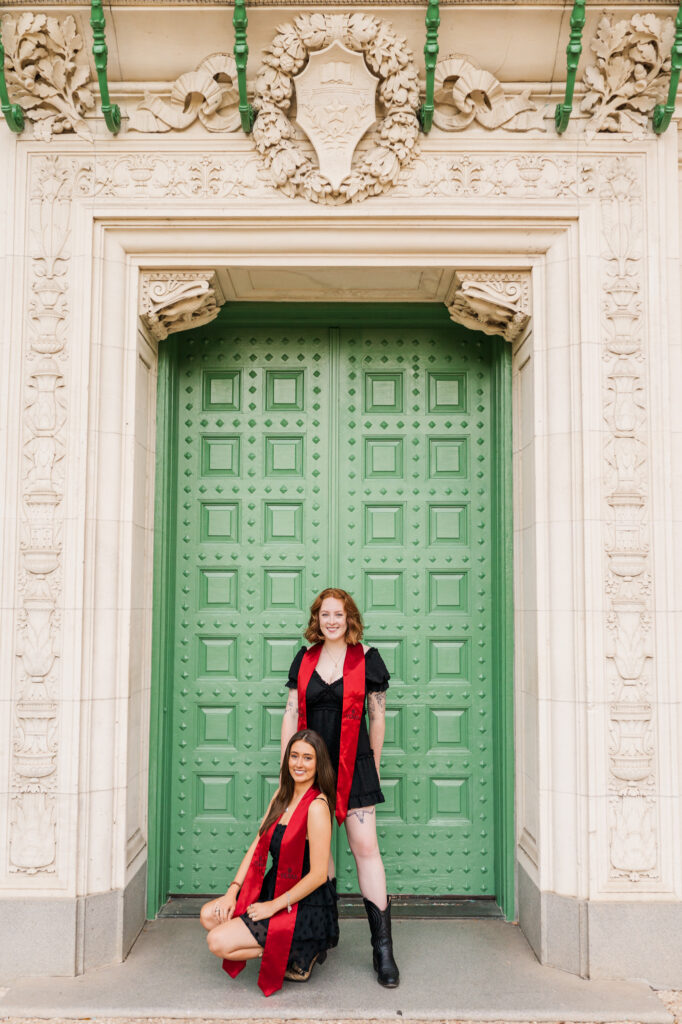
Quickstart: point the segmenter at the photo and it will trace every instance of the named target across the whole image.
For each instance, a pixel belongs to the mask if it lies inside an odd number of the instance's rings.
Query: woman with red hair
[[[312,646],[300,649],[289,670],[288,686],[291,692],[286,705],[282,726],[282,751],[297,729],[312,728],[325,740],[337,776],[336,815],[339,824],[345,822],[349,844],[356,862],[358,878],[370,926],[374,965],[379,983],[389,988],[399,984],[399,971],[393,955],[391,928],[391,911],[387,893],[384,867],[377,840],[376,805],[384,801],[379,778],[380,760],[385,731],[385,692],[388,686],[389,673],[378,651],[362,644],[363,626],[361,615],[351,596],[339,588],[327,588],[318,595],[311,606],[309,623],[304,635]],[[369,731],[365,719],[365,708],[369,718]]]

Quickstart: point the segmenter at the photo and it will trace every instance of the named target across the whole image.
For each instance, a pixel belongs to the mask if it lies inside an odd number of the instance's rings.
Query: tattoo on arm
[[[368,695],[368,710],[370,718],[377,717],[385,715],[386,703],[386,697],[384,692],[373,692]]]
[[[293,717],[298,717],[298,695],[293,693],[289,697],[285,709],[284,714]]]

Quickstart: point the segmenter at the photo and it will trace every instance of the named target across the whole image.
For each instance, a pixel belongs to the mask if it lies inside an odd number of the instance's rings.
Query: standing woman
[[[234,978],[248,960],[262,957],[258,983],[266,997],[281,988],[284,977],[296,981],[307,981],[315,962],[323,963],[328,949],[337,945],[339,932],[335,890],[327,878],[335,797],[335,778],[325,744],[313,730],[297,731],[288,742],[280,773],[280,785],[270,804],[257,835],[243,859],[225,895],[204,905],[200,916],[211,952],[223,959],[223,969]],[[272,856],[272,868],[265,874],[269,852]]]
[[[340,824],[345,821],[349,844],[356,862],[358,877],[370,926],[374,965],[379,983],[387,987],[398,987],[399,971],[393,955],[390,910],[384,868],[377,840],[376,805],[384,801],[379,778],[380,760],[385,731],[385,694],[390,676],[377,649],[362,645],[363,623],[356,604],[348,593],[338,588],[327,588],[318,595],[311,606],[309,623],[304,635],[312,647],[300,649],[291,666],[287,685],[291,689],[282,724],[282,750],[298,728],[313,728],[326,742],[333,766],[337,773],[336,816]],[[365,703],[369,717],[369,733],[365,719]]]

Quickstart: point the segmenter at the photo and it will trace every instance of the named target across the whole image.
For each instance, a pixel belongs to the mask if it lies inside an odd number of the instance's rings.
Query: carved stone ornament
[[[660,19],[652,13],[634,15],[630,21],[621,20],[613,24],[608,14],[602,18],[591,46],[597,58],[596,63],[586,67],[583,80],[588,92],[581,102],[580,110],[591,114],[590,130],[597,132],[622,132],[631,134],[645,128],[656,104],[666,101],[671,67],[670,55],[674,36],[674,24],[672,19]]]
[[[338,192],[341,182],[350,175],[352,158],[357,145],[366,132],[376,121],[376,94],[378,79],[369,72],[361,54],[351,51],[337,40],[321,51],[311,53],[307,65],[294,80],[297,108],[296,121],[310,139],[318,158],[320,174],[330,180],[333,190]]]
[[[183,272],[156,272],[143,274],[140,301],[140,315],[144,324],[157,341],[165,340],[169,334],[187,330],[207,324],[216,318],[224,301],[221,295],[216,294],[215,271],[187,271]]]
[[[652,566],[648,535],[649,504],[648,485],[649,440],[647,434],[647,373],[645,341],[644,273],[642,226],[644,203],[642,183],[633,163],[618,157],[588,172],[584,182],[598,195],[601,207],[603,312],[602,317],[604,448],[604,477],[606,644],[609,709],[609,876],[616,882],[640,883],[660,878],[658,843],[659,826],[656,793],[656,743],[653,701],[655,697],[651,624],[652,602]]]
[[[480,68],[468,58],[455,55],[438,62],[435,73],[435,95],[434,124],[445,131],[462,131],[474,122],[490,130],[500,128],[510,131],[546,130],[542,114],[531,100],[528,89],[519,95],[507,97],[500,82],[489,72]]]
[[[473,271],[455,273],[455,292],[453,301],[448,303],[448,310],[453,321],[486,334],[502,336],[506,341],[513,342],[522,337],[530,319],[530,280],[528,274],[516,275],[505,273]]]
[[[74,18],[70,15],[62,19],[27,12],[17,16],[6,16],[2,22],[2,35],[6,58],[6,77],[8,90],[13,102],[20,104],[27,119],[32,122],[35,136],[42,141],[49,141],[53,134],[72,132],[89,141],[93,138],[84,120],[85,112],[94,108],[95,100],[89,84],[91,80],[90,66],[83,50],[83,38],[77,33]]]
[[[595,736],[598,752],[605,738],[604,774],[608,773],[608,824],[596,810],[595,831],[607,834],[603,867],[609,893],[657,892],[664,881],[658,767],[657,717],[666,713],[658,703],[658,661],[650,622],[655,613],[651,524],[649,413],[647,275],[645,228],[644,160],[641,154],[615,158],[532,153],[431,154],[427,151],[414,166],[424,164],[419,178],[406,176],[406,194],[485,197],[492,210],[501,198],[528,195],[566,201],[566,212],[574,211],[576,198],[592,207],[599,220],[598,281],[601,316],[602,491],[605,649],[600,673],[594,664],[593,691],[606,705],[606,737]],[[65,477],[78,472],[73,446],[68,444],[74,358],[73,299],[78,287],[78,261],[73,259],[71,234],[78,204],[96,197],[144,199],[162,212],[167,197],[182,196],[204,214],[210,203],[218,214],[239,209],[243,198],[263,194],[264,185],[244,157],[189,156],[183,152],[117,153],[99,158],[74,152],[53,157],[44,153],[29,154],[29,304],[22,357],[20,542],[14,596],[16,608],[12,688],[8,840],[8,869],[21,887],[44,888],[65,860],[69,822],[60,767],[68,759],[62,742],[64,563],[71,553],[63,547]],[[221,301],[211,270],[150,272],[144,275],[142,313],[159,326],[159,335],[197,325],[196,314],[213,318]],[[527,274],[461,270],[452,306],[458,321],[501,334],[515,317],[529,314],[530,287]]]
[[[128,126],[130,130],[145,132],[163,132],[186,129],[197,120],[210,132],[232,132],[240,128],[240,117],[238,108],[239,96],[235,84],[237,76],[235,61],[230,54],[216,53],[205,59],[195,71],[186,73],[179,77],[174,84],[168,99],[148,94],[130,116]]]
[[[282,27],[265,52],[264,63],[257,77],[254,105],[258,113],[253,132],[254,141],[271,172],[273,181],[287,196],[303,196],[315,202],[336,205],[380,194],[394,186],[401,172],[416,152],[419,130],[417,115],[419,103],[418,72],[411,52],[389,24],[366,14],[304,14]],[[366,74],[361,88],[358,64],[351,65],[349,52],[363,55],[370,72],[379,79],[379,101],[385,115],[378,126],[376,143],[359,153],[349,167],[348,153],[354,141],[348,127],[358,108],[363,123],[369,127],[376,116],[370,108]],[[294,91],[294,77],[305,70],[313,53],[326,50],[326,60],[316,63],[307,75],[301,74],[303,95],[296,80],[299,125],[307,131],[317,152],[325,151],[323,166],[316,166],[301,146],[286,112],[290,109]],[[307,86],[316,74],[324,88],[315,95]],[[330,148],[343,138],[343,156],[334,155]],[[332,75],[340,76],[339,83],[332,82]],[[333,165],[335,169],[332,178],[328,176]]]

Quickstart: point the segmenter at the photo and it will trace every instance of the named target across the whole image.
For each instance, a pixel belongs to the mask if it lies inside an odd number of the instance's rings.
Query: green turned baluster
[[[21,133],[25,126],[25,122],[23,112],[20,106],[10,102],[5,79],[5,54],[0,31],[0,106],[3,115],[10,129],[16,133]]]
[[[233,19],[233,23],[235,35],[234,54],[237,71],[239,98],[239,110],[242,128],[246,134],[251,133],[257,112],[248,101],[246,72],[248,56],[247,31],[248,20],[244,0],[235,0]]]
[[[121,124],[121,114],[119,106],[110,102],[107,78],[107,66],[108,50],[106,42],[105,31],[106,24],[101,0],[91,0],[91,17],[90,22],[93,32],[93,54],[100,90],[102,111],[107,127],[112,134],[118,134]]]
[[[657,104],[654,109],[653,118],[653,129],[656,134],[661,134],[666,131],[670,124],[675,108],[676,95],[682,68],[682,3],[679,4],[675,25],[675,36],[671,54],[671,74],[668,97],[665,105]]]
[[[426,16],[426,41],[424,49],[426,73],[426,88],[425,101],[420,108],[419,117],[422,129],[425,133],[429,132],[433,124],[434,106],[434,80],[439,49],[438,42],[438,31],[440,23],[439,8],[439,0],[428,0]]]
[[[567,76],[564,103],[556,105],[555,116],[555,124],[557,132],[561,134],[566,130],[571,116],[576,75],[579,61],[582,50],[582,34],[585,23],[585,0],[575,0],[570,20],[570,37],[567,49]]]

